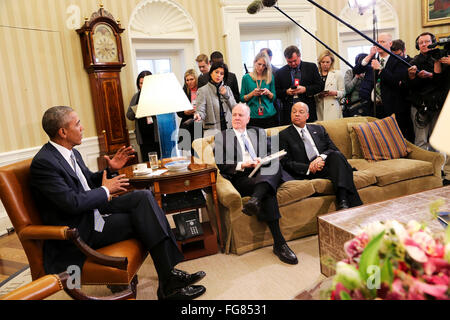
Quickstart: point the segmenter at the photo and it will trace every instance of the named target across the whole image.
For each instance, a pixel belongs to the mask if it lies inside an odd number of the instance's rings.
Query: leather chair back
[[[43,264],[43,240],[24,240],[20,238],[21,230],[30,225],[42,225],[40,216],[35,206],[29,186],[30,174],[30,167],[32,159],[27,159],[4,167],[0,167],[0,198],[17,233],[29,261],[33,281],[34,280],[45,275]]]

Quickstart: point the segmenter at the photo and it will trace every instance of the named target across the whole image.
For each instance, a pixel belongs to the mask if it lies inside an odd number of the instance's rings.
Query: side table
[[[168,171],[160,175],[135,176],[133,173],[133,167],[129,166],[124,168],[119,171],[120,174],[125,174],[132,188],[137,189],[151,188],[160,207],[163,208],[162,201],[162,195],[167,194],[171,194],[202,189],[210,189],[212,193],[214,203],[215,219],[217,224],[214,229],[209,222],[202,223],[203,235],[181,241],[177,241],[179,247],[185,256],[186,260],[197,258],[203,256],[217,253],[217,233],[219,236],[219,242],[222,252],[224,248],[221,224],[216,186],[217,168],[211,165],[203,164],[195,164],[192,160],[187,170],[177,171]],[[169,162],[176,160],[174,157],[167,159],[162,159],[160,169],[164,169],[164,165]],[[199,207],[191,206],[183,209],[194,209]],[[207,211],[209,216],[211,222],[211,212]],[[175,211],[169,211],[165,214],[173,213]]]

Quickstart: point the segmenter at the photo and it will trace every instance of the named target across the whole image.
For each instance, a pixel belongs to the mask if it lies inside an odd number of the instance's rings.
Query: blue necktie
[[[245,149],[250,155],[253,161],[257,157],[253,149],[249,144],[249,142],[246,137],[245,133],[242,133],[241,137],[244,143]]]
[[[75,155],[74,155],[72,151],[70,158],[71,158],[73,168],[85,191],[87,191],[91,190],[84,175],[81,170],[76,161]],[[94,229],[99,232],[102,232],[105,221],[98,210],[99,209],[94,209]]]

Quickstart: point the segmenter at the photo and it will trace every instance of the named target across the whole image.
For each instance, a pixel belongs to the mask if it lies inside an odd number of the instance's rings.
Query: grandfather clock
[[[89,75],[90,87],[93,100],[95,119],[100,148],[100,156],[98,159],[98,166],[100,170],[106,167],[106,162],[103,158],[104,155],[113,156],[119,148],[130,144],[126,124],[123,99],[120,80],[120,74],[121,68],[125,66],[124,61],[121,39],[120,35],[125,30],[120,27],[120,23],[116,22],[113,16],[100,5],[100,9],[92,14],[89,20],[86,17],[84,25],[81,28],[76,30],[80,37],[84,63],[84,67]]]

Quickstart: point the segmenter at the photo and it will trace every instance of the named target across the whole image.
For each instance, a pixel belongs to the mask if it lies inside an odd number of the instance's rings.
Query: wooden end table
[[[214,165],[200,164],[196,164],[192,157],[191,163],[186,170],[178,171],[169,171],[157,176],[150,175],[144,176],[135,176],[133,173],[133,166],[125,167],[119,171],[119,174],[125,174],[129,180],[130,186],[134,189],[147,189],[151,188],[160,207],[163,208],[162,201],[162,195],[210,188],[212,192],[216,222],[216,232],[211,228],[211,224],[206,222],[201,225],[205,233],[200,236],[177,242],[180,248],[184,245],[192,244],[201,241],[205,242],[203,248],[196,248],[192,245],[193,250],[183,252],[187,260],[197,258],[206,255],[217,253],[217,233],[219,236],[219,242],[222,253],[224,249],[224,244],[222,235],[221,220],[219,214],[219,209],[217,192],[216,187],[217,169]],[[165,169],[164,164],[180,159],[174,158],[169,158],[160,160],[160,169]],[[216,251],[212,252],[214,249],[211,243],[212,236],[214,236]],[[175,211],[166,211],[166,214],[177,212],[181,210],[173,210]],[[195,207],[183,208],[182,210],[200,208]],[[146,166],[150,167],[148,161]],[[212,214],[208,210],[208,215]]]

